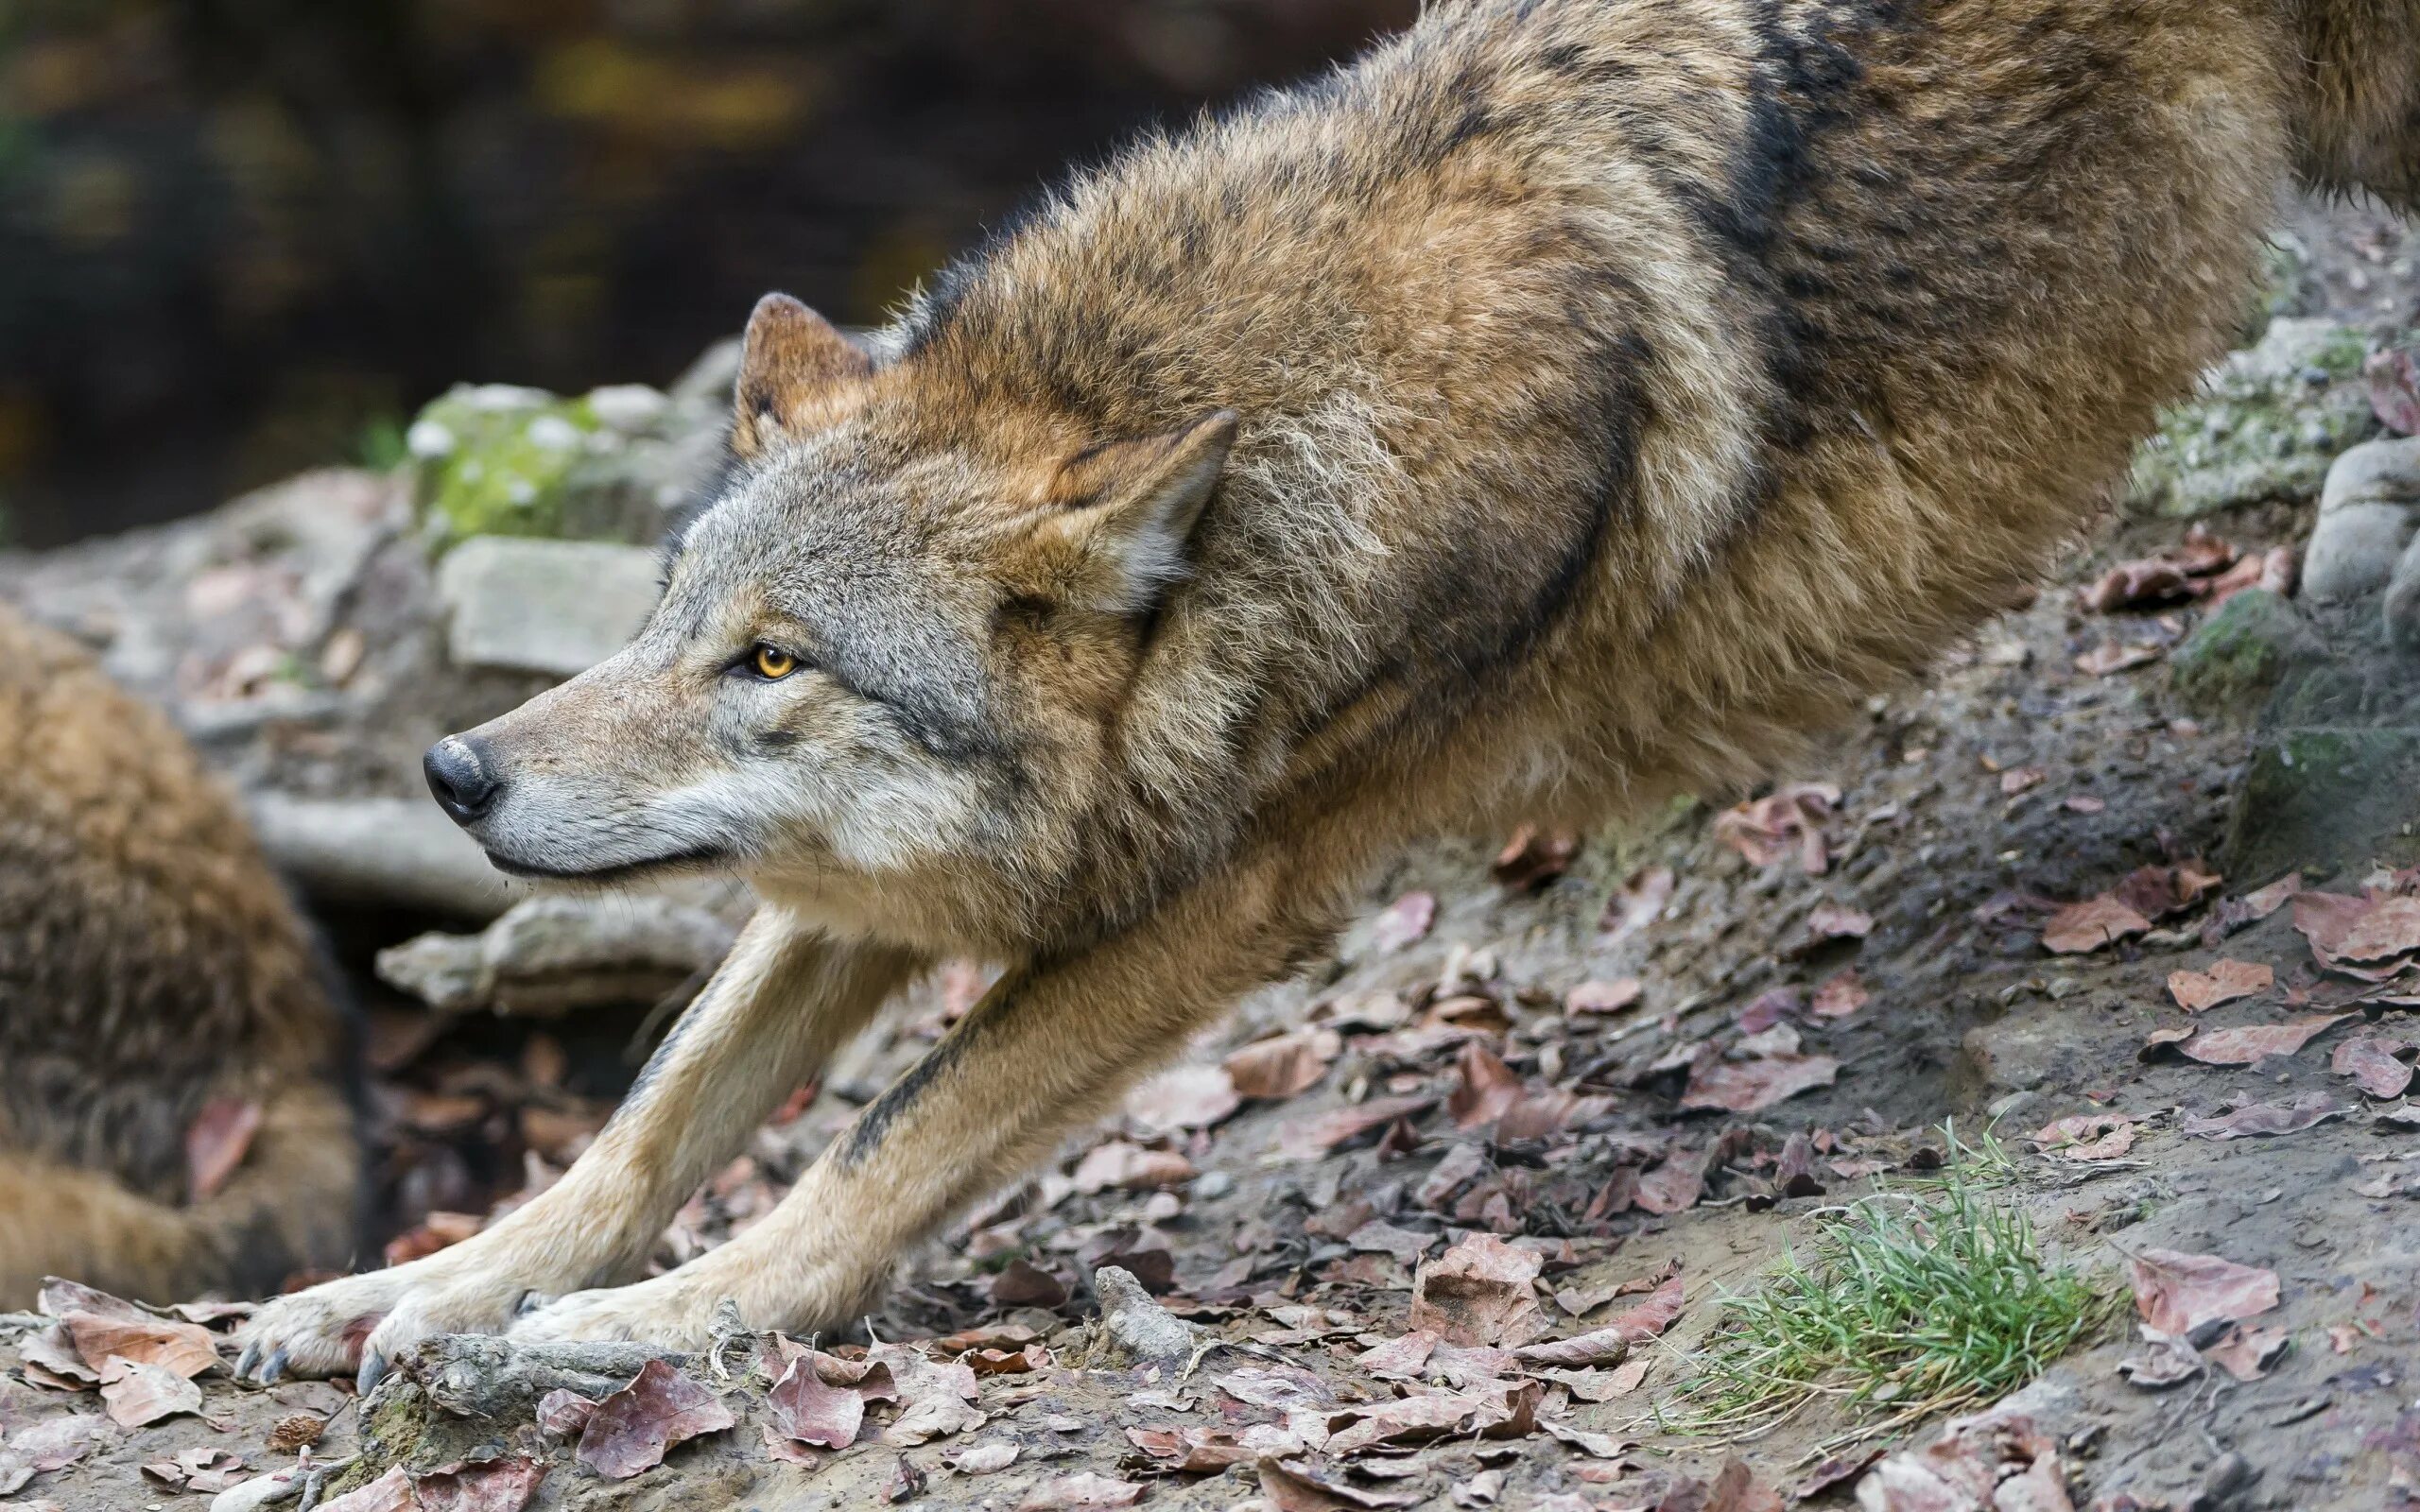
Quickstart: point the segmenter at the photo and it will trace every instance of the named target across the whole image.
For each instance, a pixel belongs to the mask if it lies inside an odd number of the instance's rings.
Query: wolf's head
[[[1237,421],[1220,410],[1148,437],[1089,438],[1042,408],[983,401],[904,360],[880,363],[795,300],[769,295],[751,318],[737,386],[731,481],[671,550],[662,602],[627,649],[500,719],[440,742],[425,758],[432,792],[504,870],[530,876],[605,880],[679,867],[732,868],[771,888],[1003,871],[1033,875],[1071,850],[1155,607],[1184,573],[1186,539],[1216,488]]]

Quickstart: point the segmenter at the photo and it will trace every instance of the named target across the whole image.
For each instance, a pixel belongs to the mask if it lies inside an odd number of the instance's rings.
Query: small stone
[[[2283,318],[2272,321],[2256,346],[2233,354],[2205,376],[2200,394],[2163,412],[2153,437],[2136,451],[2128,501],[2140,510],[2174,516],[2196,516],[2222,508],[2277,500],[2302,502],[2316,496],[2334,456],[2379,430],[2360,374],[2366,346],[2360,331],[2325,319]]]
[[[620,649],[645,622],[659,594],[657,558],[644,548],[596,541],[564,541],[481,536],[464,541],[444,557],[437,575],[438,596],[448,618],[448,656],[458,666],[501,668],[569,676],[583,671]]]
[[[2420,524],[2420,438],[2371,440],[2344,452],[2330,467],[2323,490],[2319,516],[2303,559],[2302,580],[2305,593],[2317,600],[2347,600],[2387,586]]]
[[[1092,1364],[1156,1364],[1181,1366],[1190,1359],[1196,1343],[1192,1328],[1154,1301],[1132,1273],[1118,1266],[1102,1266],[1094,1272],[1094,1285],[1102,1308]]]

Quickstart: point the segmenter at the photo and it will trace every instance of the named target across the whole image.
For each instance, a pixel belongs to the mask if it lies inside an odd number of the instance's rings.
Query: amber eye
[[[796,670],[799,664],[797,658],[784,650],[760,643],[753,647],[751,657],[751,664],[757,675],[769,680],[777,680],[786,677]]]

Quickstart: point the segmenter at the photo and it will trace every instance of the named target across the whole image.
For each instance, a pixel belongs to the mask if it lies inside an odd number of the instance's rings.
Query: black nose
[[[451,735],[431,747],[424,758],[424,772],[436,801],[458,823],[469,823],[490,808],[503,784],[491,769],[490,753],[483,742]]]

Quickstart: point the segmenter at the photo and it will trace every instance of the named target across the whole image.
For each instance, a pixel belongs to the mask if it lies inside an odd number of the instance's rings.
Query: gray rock
[[[509,1015],[548,1016],[593,1006],[654,1003],[714,970],[728,951],[736,931],[709,908],[664,895],[594,896],[534,896],[518,902],[478,936],[429,933],[379,953],[375,966],[381,980],[441,1010],[460,1012],[487,1009]]]
[[[1181,1366],[1190,1361],[1196,1343],[1193,1329],[1153,1300],[1132,1273],[1117,1266],[1102,1266],[1094,1272],[1094,1287],[1101,1302],[1102,1312],[1090,1363],[1098,1367],[1122,1363]]]
[[[2420,537],[2415,537],[2399,558],[2380,609],[2389,642],[2406,652],[2420,651]]]
[[[2170,657],[2173,685],[2182,702],[2197,713],[2249,721],[2276,689],[2294,672],[2321,662],[2326,654],[2322,641],[2287,601],[2269,590],[2254,589],[2238,593],[2207,618]]]
[[[437,593],[447,622],[447,654],[457,665],[574,675],[620,649],[646,620],[658,596],[659,560],[648,548],[606,542],[478,536],[463,541],[445,556],[437,571]]]
[[[2339,600],[2357,597],[2388,586],[2420,523],[2420,438],[2372,440],[2348,449],[2330,466],[2323,488],[2319,516],[2302,564],[2303,591],[2318,600]]]
[[[473,919],[493,919],[512,902],[506,879],[493,869],[478,846],[429,801],[390,799],[316,799],[271,792],[250,794],[248,805],[256,833],[271,862],[309,896],[352,904],[405,908]]]
[[[2303,502],[2316,496],[2334,456],[2379,429],[2360,375],[2366,346],[2360,332],[2324,318],[2275,318],[2256,347],[2235,353],[2205,375],[2200,394],[2163,412],[2155,434],[2137,451],[2128,491],[2130,505],[2146,512],[2187,516],[2269,501]]]
[[[2227,876],[2260,882],[2296,867],[2354,864],[2375,859],[2406,863],[2413,847],[2408,829],[2420,815],[2420,729],[2320,727],[2282,729],[2261,736],[2233,796],[2223,863]]]

